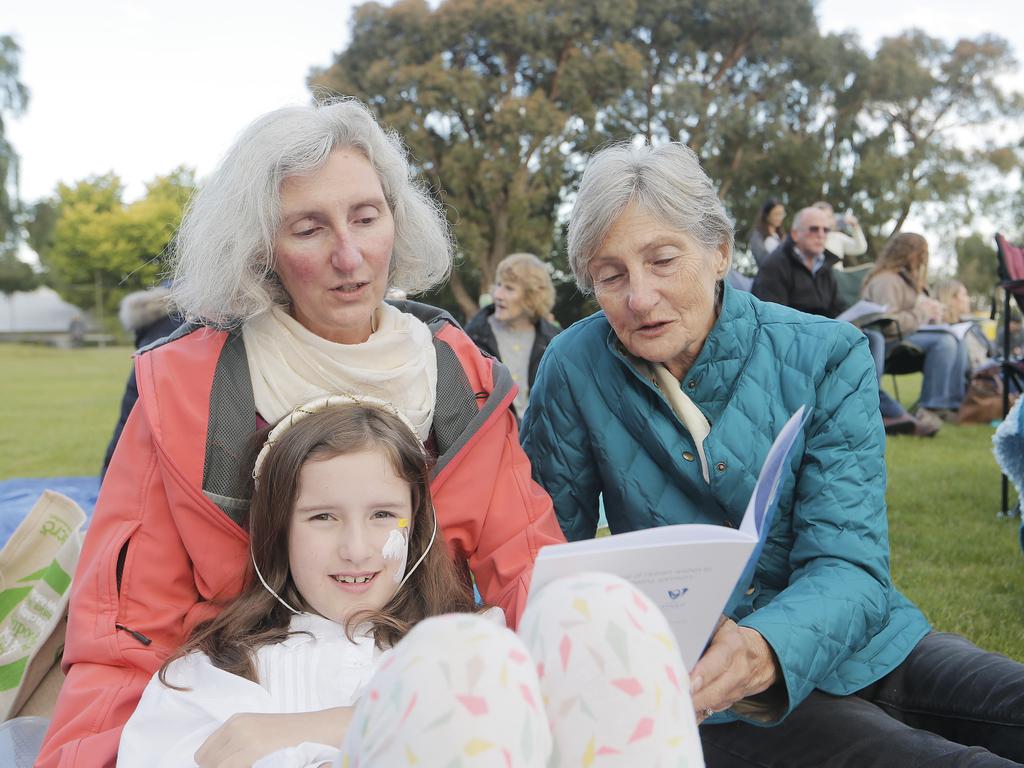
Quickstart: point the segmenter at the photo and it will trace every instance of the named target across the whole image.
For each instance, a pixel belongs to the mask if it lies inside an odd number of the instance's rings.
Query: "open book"
[[[700,524],[684,524],[654,528],[542,548],[535,563],[530,590],[530,598],[554,579],[590,571],[609,572],[623,577],[644,592],[664,613],[675,634],[687,669],[691,669],[702,653],[721,615],[730,609],[731,596],[738,597],[748,586],[775,513],[779,481],[804,422],[804,410],[802,406],[787,422],[777,436],[765,460],[739,528]]]
[[[951,324],[931,324],[921,325],[917,331],[932,332],[944,332],[952,334],[958,339],[962,341],[973,326],[973,322],[968,321]]]
[[[888,307],[862,298],[834,319],[847,322],[861,327],[887,318]]]

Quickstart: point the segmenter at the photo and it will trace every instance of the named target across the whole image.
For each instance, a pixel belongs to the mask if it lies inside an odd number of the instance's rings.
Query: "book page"
[[[650,543],[635,547],[615,540],[628,538],[636,534],[629,533],[581,542],[546,547],[542,549],[535,563],[530,592],[531,598],[546,584],[558,578],[596,572],[613,573],[629,581],[641,591],[665,614],[676,638],[688,669],[697,662],[724,604],[756,543],[753,539],[740,531],[719,526],[677,525],[650,529],[634,533],[662,532],[667,539],[661,544]],[[703,528],[709,538],[678,535],[686,528]],[[568,550],[578,544],[606,543],[607,546]]]
[[[974,324],[968,321],[951,324],[927,324],[919,327],[917,331],[932,332],[945,332],[953,335],[960,340],[963,340]]]
[[[776,438],[764,462],[739,529],[716,525],[686,524],[657,527],[600,538],[543,547],[535,563],[529,595],[530,600],[547,584],[556,579],[591,572],[613,573],[629,581],[651,599],[666,616],[679,644],[684,662],[689,670],[698,661],[720,616],[726,609],[734,590],[744,588],[750,582],[740,577],[747,572],[752,574],[763,540],[772,523],[781,476],[804,424],[804,410],[802,406],[787,422]]]
[[[881,315],[888,312],[888,307],[865,299],[861,299],[835,318],[840,321],[852,323],[856,323],[860,319],[869,315]]]

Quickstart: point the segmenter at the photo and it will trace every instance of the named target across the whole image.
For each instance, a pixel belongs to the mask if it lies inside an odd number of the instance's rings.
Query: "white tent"
[[[66,302],[51,288],[41,287],[31,292],[19,292],[11,294],[0,294],[0,334],[68,333],[74,320],[89,324],[82,310]]]

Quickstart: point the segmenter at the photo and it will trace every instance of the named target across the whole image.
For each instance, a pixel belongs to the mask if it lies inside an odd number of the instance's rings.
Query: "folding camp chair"
[[[890,316],[880,317],[873,315],[866,322],[854,320],[853,324],[865,330],[875,330],[883,333],[891,324],[896,323],[898,343],[890,346],[886,354],[883,372],[892,376],[893,389],[896,400],[901,400],[896,376],[922,371],[924,364],[924,353],[919,347],[903,340],[897,321]],[[845,305],[852,306],[860,298],[863,282],[874,266],[873,261],[834,273],[840,297]]]
[[[891,374],[894,392],[896,399],[900,399],[897,380],[896,376],[924,371],[925,352],[918,346],[903,339],[897,322],[897,328],[899,341],[888,350],[885,360],[884,373]]]
[[[997,248],[999,288],[1003,289],[1003,344],[1001,364],[1001,371],[1003,383],[1003,418],[1008,413],[1010,404],[1009,399],[1012,383],[1018,392],[1024,392],[1022,385],[1024,367],[1020,362],[1011,359],[1010,299],[1012,295],[1018,307],[1024,313],[1024,247],[1012,244],[1000,233],[995,236]],[[1001,514],[1005,515],[1010,514],[1008,495],[1008,477],[1002,473],[1001,500]],[[1018,500],[1018,513],[1020,508]]]

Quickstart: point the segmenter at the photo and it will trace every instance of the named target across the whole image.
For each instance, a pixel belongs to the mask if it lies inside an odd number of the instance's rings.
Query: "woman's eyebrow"
[[[354,203],[350,206],[350,210],[366,206],[387,207],[387,202],[382,196],[374,196]]]
[[[641,245],[640,252],[645,253],[666,246],[671,246],[679,248],[683,247],[681,242],[676,238],[668,235],[664,235],[650,240]]]
[[[284,211],[282,217],[283,221],[290,224],[306,219],[314,219],[319,218],[322,214],[319,209],[301,209],[294,212]]]
[[[293,223],[308,218],[316,218],[324,216],[324,211],[322,207],[306,207],[304,208],[298,208],[293,211],[286,210],[282,211],[282,221],[289,223]],[[371,206],[381,209],[387,208],[387,202],[383,197],[375,196],[359,200],[349,205],[348,210],[353,211],[363,207]]]

